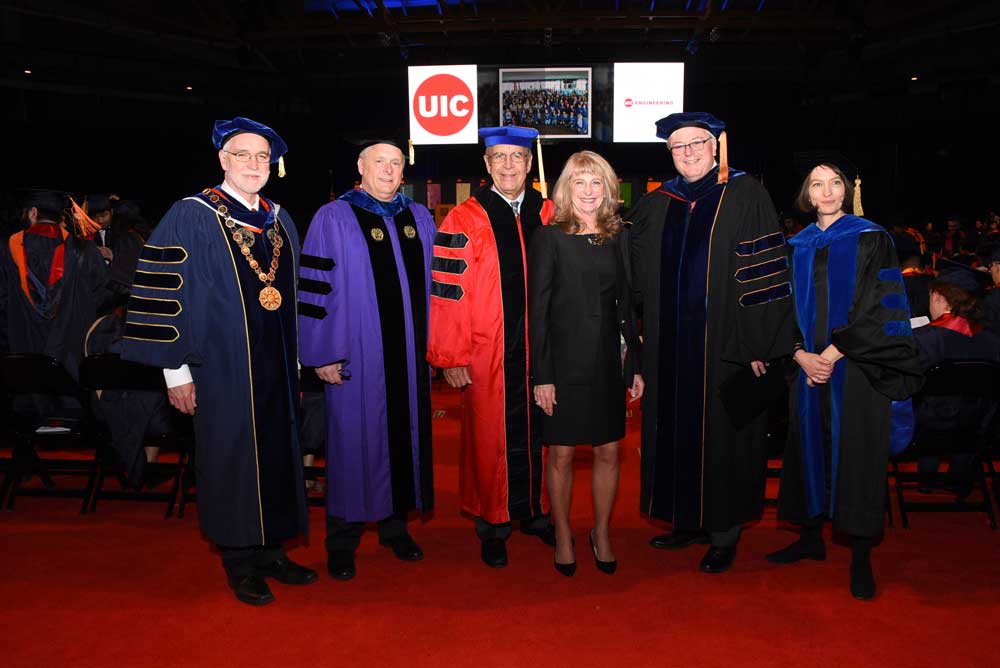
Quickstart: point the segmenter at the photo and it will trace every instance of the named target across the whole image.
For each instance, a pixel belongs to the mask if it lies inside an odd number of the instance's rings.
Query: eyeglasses
[[[271,157],[269,153],[261,153],[253,154],[247,151],[232,152],[224,149],[223,151],[235,157],[236,161],[244,163],[249,162],[252,158],[259,163],[269,163]]]
[[[529,154],[525,152],[517,151],[510,153],[494,152],[488,156],[490,160],[493,164],[501,164],[506,162],[509,158],[511,162],[517,164],[524,163],[527,159]]]
[[[706,143],[712,140],[712,137],[705,137],[707,138],[692,141],[688,143],[675,145],[671,146],[667,145],[672,154],[679,155],[684,154],[686,148],[690,148],[692,152],[698,153],[704,150]]]

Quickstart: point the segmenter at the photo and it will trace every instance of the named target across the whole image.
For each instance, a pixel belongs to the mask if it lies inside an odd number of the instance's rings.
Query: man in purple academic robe
[[[407,513],[416,509],[426,512],[433,507],[429,366],[425,363],[432,246],[437,228],[427,208],[398,193],[403,171],[403,153],[394,141],[381,140],[367,144],[357,159],[363,185],[319,209],[306,234],[300,272],[300,358],[303,366],[312,366],[325,384],[327,419],[327,534],[328,570],[334,578],[346,580],[355,576],[354,555],[366,522],[377,522],[380,543],[392,549],[397,557],[408,562],[423,559],[423,552],[406,530]]]

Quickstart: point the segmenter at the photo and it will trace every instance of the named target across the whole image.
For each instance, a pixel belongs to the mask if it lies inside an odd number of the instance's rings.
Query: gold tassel
[[[729,175],[727,141],[726,131],[722,131],[718,139],[719,147],[719,168],[717,182],[718,184],[728,183]]]
[[[414,165],[415,159],[415,155],[414,144],[412,139],[408,139],[408,157],[409,165]]]
[[[280,156],[278,162],[278,177],[283,179],[286,175],[286,173],[283,156]]]
[[[542,152],[541,137],[540,135],[536,137],[539,171],[539,178],[541,189],[541,194],[544,200],[548,198],[547,187],[547,183],[545,177],[544,164]]]
[[[858,176],[855,180],[855,186],[853,198],[853,214],[860,217],[864,215],[861,197],[861,180]]]

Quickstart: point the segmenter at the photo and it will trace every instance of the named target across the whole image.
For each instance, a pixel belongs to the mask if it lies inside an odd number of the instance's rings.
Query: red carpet
[[[552,550],[516,531],[509,545],[511,566],[495,572],[481,564],[471,522],[457,514],[457,443],[456,394],[439,392],[434,399],[447,416],[434,421],[438,510],[424,522],[412,522],[412,532],[428,556],[418,564],[399,563],[368,531],[358,555],[358,578],[343,584],[326,576],[322,509],[312,509],[312,538],[290,551],[293,558],[321,571],[321,582],[302,589],[273,584],[277,603],[255,610],[236,601],[226,586],[219,560],[198,533],[195,508],[182,520],[163,520],[161,505],[102,501],[95,515],[79,516],[77,500],[19,498],[14,512],[0,514],[0,664],[7,667],[158,666],[531,666],[830,666],[838,668],[997,665],[1000,642],[1000,533],[991,532],[982,514],[913,514],[911,530],[891,529],[873,557],[881,592],[873,602],[855,602],[847,591],[848,549],[830,544],[827,562],[774,567],[762,555],[785,545],[794,535],[776,528],[773,511],[744,534],[734,571],[718,577],[695,572],[703,547],[670,554],[649,549],[646,541],[660,530],[637,513],[638,480],[637,423],[631,419],[612,536],[621,568],[613,578],[597,572],[586,546],[590,511],[588,456],[579,456],[574,512],[579,568],[575,578],[563,578],[552,569]]]

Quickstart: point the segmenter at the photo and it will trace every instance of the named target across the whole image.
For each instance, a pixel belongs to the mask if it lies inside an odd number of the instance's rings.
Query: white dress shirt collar
[[[221,185],[221,189],[227,194],[243,205],[248,209],[252,211],[257,210],[259,203],[259,195],[255,194],[253,203],[252,204],[239,194],[224,180]]]

